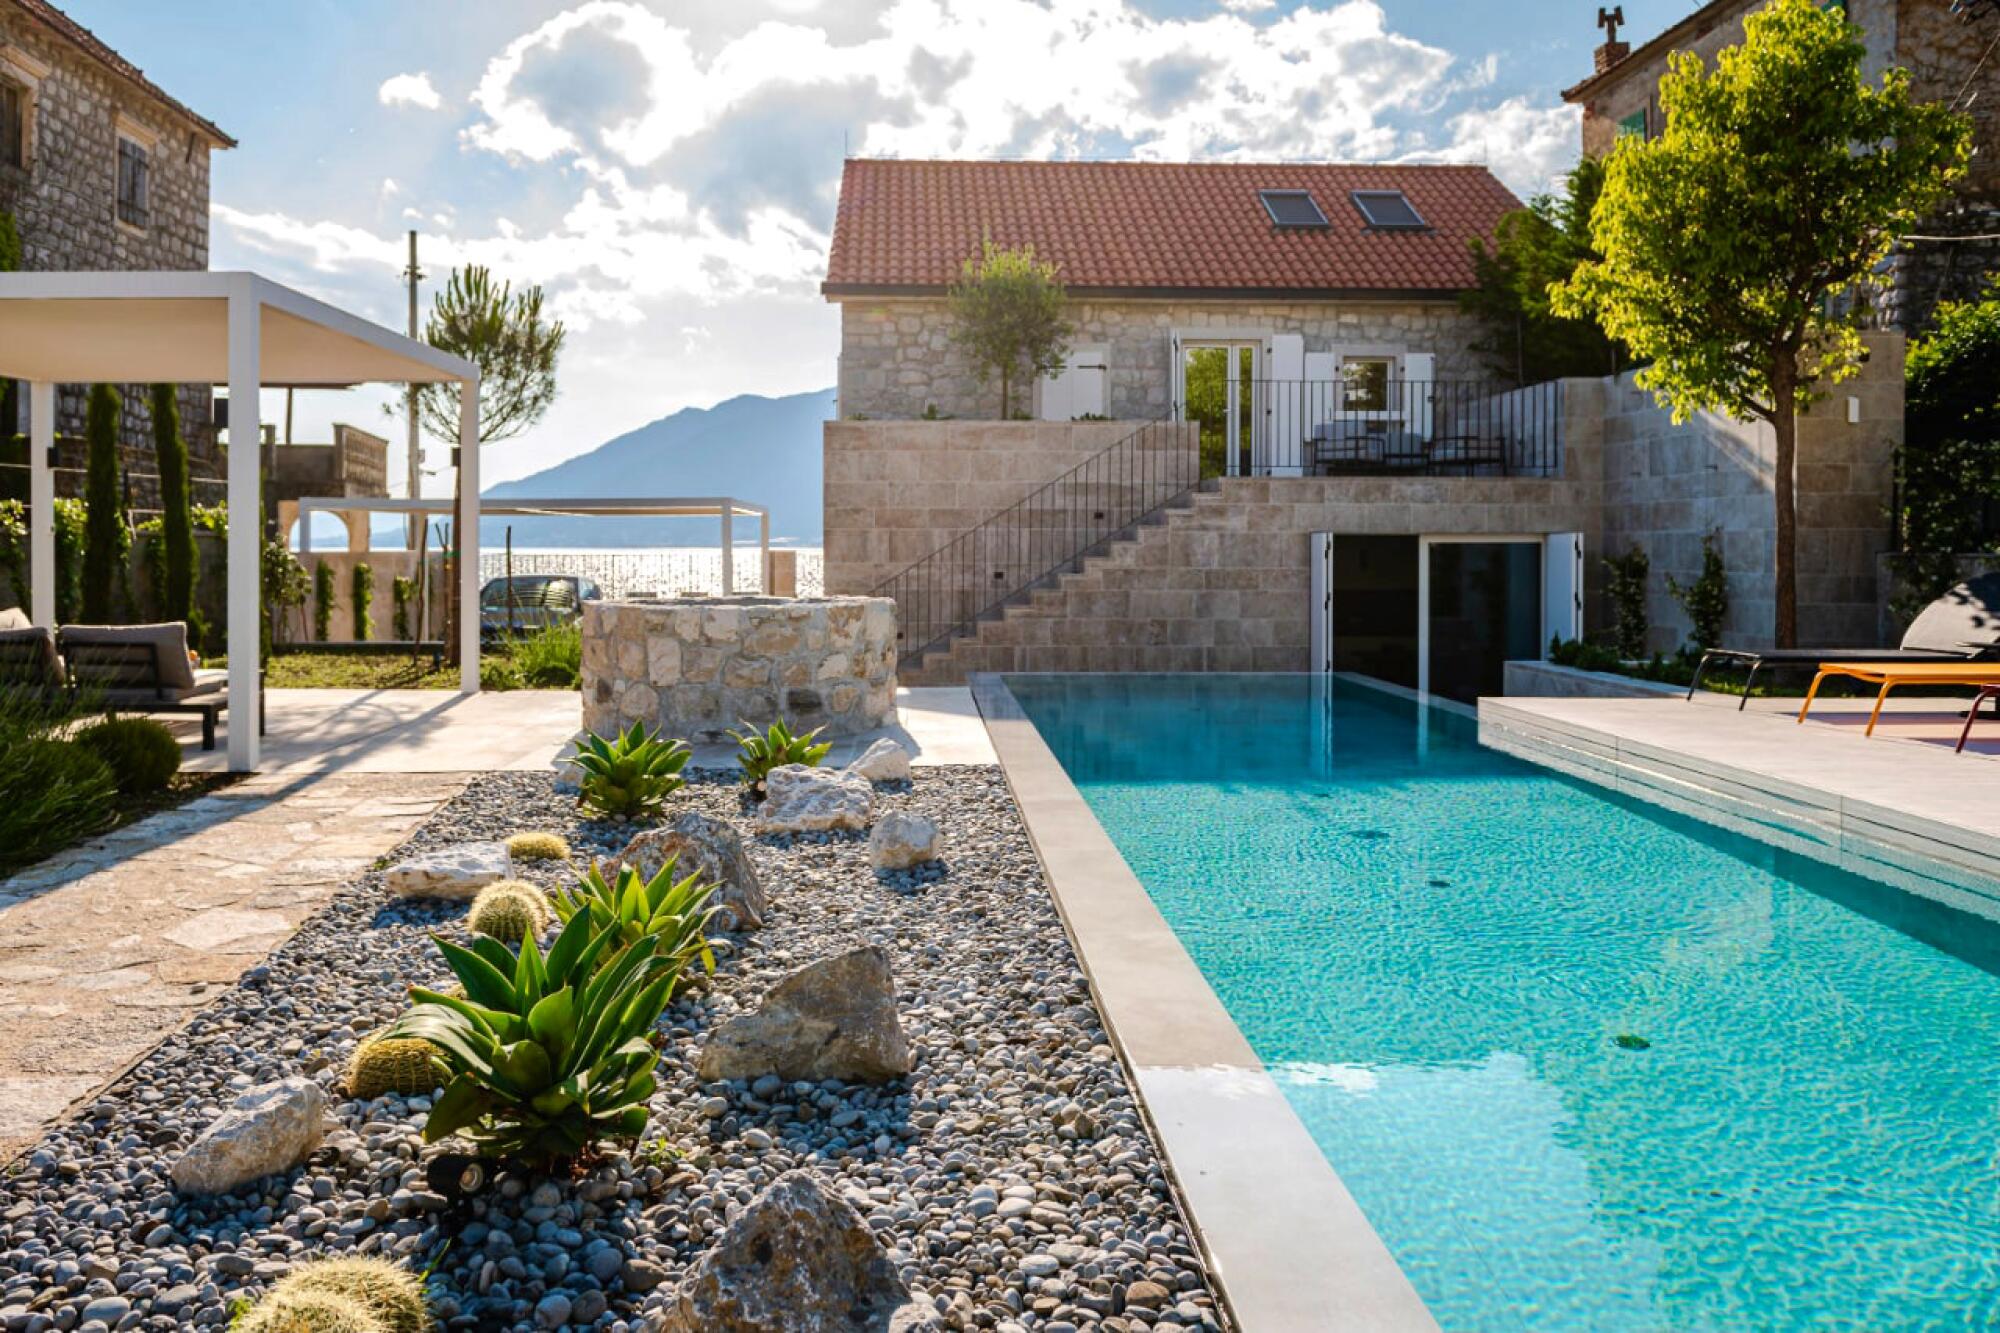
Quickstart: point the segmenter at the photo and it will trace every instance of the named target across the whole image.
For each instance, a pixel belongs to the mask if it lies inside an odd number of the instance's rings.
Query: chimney
[[[1606,40],[1595,49],[1595,72],[1600,75],[1624,60],[1630,53],[1630,44],[1618,39],[1618,30],[1625,22],[1621,5],[1608,9],[1600,7],[1598,11],[1597,24],[1605,32]]]

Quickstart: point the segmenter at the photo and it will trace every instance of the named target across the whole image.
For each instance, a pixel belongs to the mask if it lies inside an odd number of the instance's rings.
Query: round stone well
[[[781,715],[794,732],[822,728],[828,737],[856,734],[892,724],[895,719],[895,607],[892,599],[851,596],[813,598],[741,597],[586,602],[582,615],[582,686],[585,728],[603,736],[640,720],[672,737],[695,743],[725,742],[745,722],[762,727]]]

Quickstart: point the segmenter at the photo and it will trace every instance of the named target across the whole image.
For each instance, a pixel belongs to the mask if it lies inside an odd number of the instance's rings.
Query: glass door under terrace
[[[1504,664],[1509,660],[1533,660],[1543,656],[1544,537],[1462,539],[1425,536],[1420,543],[1418,607],[1420,689],[1463,702],[1504,693]]]

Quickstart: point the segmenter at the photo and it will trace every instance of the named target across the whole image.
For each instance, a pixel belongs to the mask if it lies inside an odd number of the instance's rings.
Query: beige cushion
[[[93,645],[151,645],[161,687],[171,694],[183,694],[195,688],[195,677],[187,655],[186,626],[181,621],[157,624],[122,626],[63,626],[59,633],[61,649],[70,662],[71,670],[80,686],[111,689],[153,684],[151,679],[139,680],[131,666],[114,654],[92,654]]]
[[[190,697],[220,693],[226,688],[228,672],[222,669],[197,669],[193,671],[194,685],[188,693]]]
[[[0,609],[0,630],[24,629],[30,627],[32,623],[27,613],[18,608]]]
[[[46,627],[29,626],[25,628],[0,628],[0,687],[28,685],[38,688],[53,688],[62,684],[62,667],[54,632]]]

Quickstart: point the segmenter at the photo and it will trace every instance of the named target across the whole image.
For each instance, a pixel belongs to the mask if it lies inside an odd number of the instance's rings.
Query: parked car
[[[494,578],[483,586],[480,599],[482,636],[489,639],[511,634],[526,634],[548,626],[572,623],[580,617],[583,602],[600,599],[603,592],[594,581],[576,576],[539,574]]]

